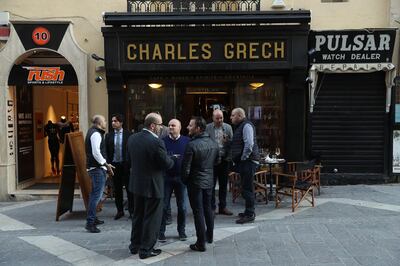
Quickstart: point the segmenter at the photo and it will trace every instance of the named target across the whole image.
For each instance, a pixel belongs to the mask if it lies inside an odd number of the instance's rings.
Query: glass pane
[[[142,128],[144,119],[147,114],[151,112],[158,112],[162,115],[164,124],[167,124],[169,120],[175,116],[174,86],[171,84],[159,84],[162,86],[158,88],[152,88],[146,83],[130,83],[128,86],[129,111],[132,123],[131,128],[136,132]]]
[[[235,89],[235,107],[242,107],[246,112],[247,118],[255,125],[257,138],[257,142],[260,148],[267,149],[271,152],[275,152],[279,147],[280,153],[284,155],[284,116],[283,99],[284,95],[283,77],[271,77],[263,80],[252,83],[238,83]]]

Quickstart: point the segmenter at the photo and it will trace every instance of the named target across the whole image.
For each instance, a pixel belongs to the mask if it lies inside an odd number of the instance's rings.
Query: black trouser
[[[166,229],[166,222],[168,214],[168,207],[170,210],[170,202],[173,191],[176,198],[176,202],[178,210],[177,229],[178,233],[185,233],[186,215],[186,201],[185,203],[186,186],[182,182],[180,176],[170,177],[166,176],[164,184],[164,198],[163,213],[163,217],[160,230],[160,233],[165,233]]]
[[[113,162],[112,165],[115,166],[113,179],[115,198],[115,204],[118,212],[123,212],[123,186],[125,185],[126,190],[127,194],[128,204],[128,210],[130,214],[133,213],[133,195],[132,193],[128,191],[128,185],[129,181],[128,170],[125,164],[126,163],[117,163]]]
[[[59,171],[59,153],[60,145],[58,139],[49,139],[48,141],[48,145],[51,157],[51,167],[54,168],[54,163],[57,171]]]
[[[241,177],[242,195],[245,200],[245,214],[251,216],[255,215],[254,214],[255,206],[254,183],[254,176],[257,166],[258,165],[250,160],[245,160],[247,161],[242,161],[238,164],[237,169],[238,170]]]
[[[219,209],[221,210],[225,208],[226,208],[227,185],[228,181],[228,174],[229,162],[228,162],[224,160],[219,164],[214,167],[214,187],[212,191],[212,209],[216,210],[215,189],[217,180],[218,180],[219,188],[218,196],[219,198]]]
[[[139,254],[147,254],[151,252],[154,247],[158,238],[161,222],[163,207],[163,198],[148,198],[134,194],[134,211],[132,219],[131,244],[132,248],[139,248]]]
[[[193,213],[195,225],[197,239],[196,244],[201,247],[204,247],[206,238],[211,239],[213,238],[214,221],[214,217],[211,206],[212,188],[208,189],[202,189],[196,186],[188,184],[188,188],[189,200]],[[204,229],[206,225],[207,229]]]

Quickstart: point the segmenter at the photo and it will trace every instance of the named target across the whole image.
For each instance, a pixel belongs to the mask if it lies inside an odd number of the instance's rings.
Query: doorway
[[[206,121],[208,123],[212,122],[212,114],[215,109],[220,109],[224,114],[224,122],[229,123],[229,115],[232,108],[233,90],[229,84],[217,83],[209,84],[208,82],[203,84],[181,84],[177,86],[181,94],[181,95],[177,97],[177,106],[180,111],[177,115],[178,119],[180,119],[182,123],[182,133],[184,134],[188,133],[186,128],[192,116],[202,116]]]
[[[62,172],[64,143],[65,134],[79,129],[79,102],[77,77],[73,68],[63,56],[51,51],[36,51],[15,63],[10,73],[8,82],[10,100],[15,103],[14,111],[16,134],[15,142],[16,146],[16,189],[57,189]]]

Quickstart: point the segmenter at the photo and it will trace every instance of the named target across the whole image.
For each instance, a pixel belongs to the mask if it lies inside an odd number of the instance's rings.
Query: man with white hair
[[[174,161],[167,155],[166,149],[164,143],[158,136],[162,122],[162,117],[156,113],[149,113],[144,120],[144,127],[142,131],[129,137],[127,151],[127,158],[130,168],[129,190],[134,194],[134,210],[132,220],[131,243],[129,247],[131,254],[139,254],[140,260],[159,255],[162,251],[159,249],[154,249],[160,229],[163,210],[164,184],[164,177],[165,171],[169,169],[174,165]]]
[[[245,200],[245,210],[243,213],[239,213],[239,219],[235,222],[239,224],[253,222],[255,219],[255,214],[254,210],[255,200],[253,180],[254,180],[254,175],[259,162],[260,157],[258,147],[256,140],[256,134],[254,125],[250,121],[246,119],[245,111],[241,108],[236,108],[232,110],[231,117],[232,124],[235,125],[235,128],[231,144],[231,148],[232,160],[236,170],[241,176],[242,195]]]
[[[106,126],[106,121],[103,115],[95,115],[92,120],[92,126],[88,131],[85,140],[86,156],[86,160],[88,175],[90,176],[92,188],[89,197],[86,228],[90,233],[99,233],[100,231],[96,226],[105,222],[100,220],[96,216],[96,207],[100,200],[104,190],[106,178],[106,172],[108,171],[110,175],[113,175],[113,169],[114,167],[106,162],[106,154],[104,137]]]

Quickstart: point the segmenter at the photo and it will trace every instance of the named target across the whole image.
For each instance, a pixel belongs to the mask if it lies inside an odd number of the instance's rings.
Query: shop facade
[[[10,34],[7,42],[0,51],[0,98],[2,102],[1,107],[0,128],[0,146],[2,147],[0,157],[0,199],[7,199],[10,195],[23,194],[31,194],[22,191],[22,189],[29,187],[46,178],[60,179],[60,172],[56,171],[52,173],[48,143],[44,130],[47,122],[60,123],[62,116],[78,130],[86,132],[87,128],[87,122],[79,124],[79,121],[88,121],[87,100],[88,87],[87,82],[87,54],[75,43],[70,22],[36,22],[16,22],[10,23]],[[62,145],[59,153],[61,162],[60,171],[62,166]]]
[[[310,58],[309,86],[310,90],[309,122],[308,129],[310,133],[309,146],[312,153],[320,156],[323,163],[323,180],[331,184],[366,183],[380,183],[390,181],[393,174],[392,167],[393,158],[392,153],[392,132],[393,100],[392,93],[396,71],[393,59],[393,51],[396,46],[396,29],[366,29],[362,30],[315,31],[310,32],[309,50]]]
[[[105,27],[102,28],[105,44],[105,62],[109,107],[109,114],[120,113],[125,115],[128,128],[137,131],[147,113],[154,111],[162,113],[165,125],[171,117],[180,119],[185,129],[191,116],[199,115],[210,121],[213,109],[220,108],[225,114],[225,120],[229,121],[230,111],[236,107],[243,107],[249,119],[256,125],[258,142],[261,147],[273,153],[278,147],[284,157],[291,160],[299,160],[305,158],[307,87],[305,81],[307,74],[307,47],[310,17],[310,11],[287,11],[283,12],[257,12],[227,13],[217,12],[192,15],[184,14],[146,14],[106,13],[104,17]]]

